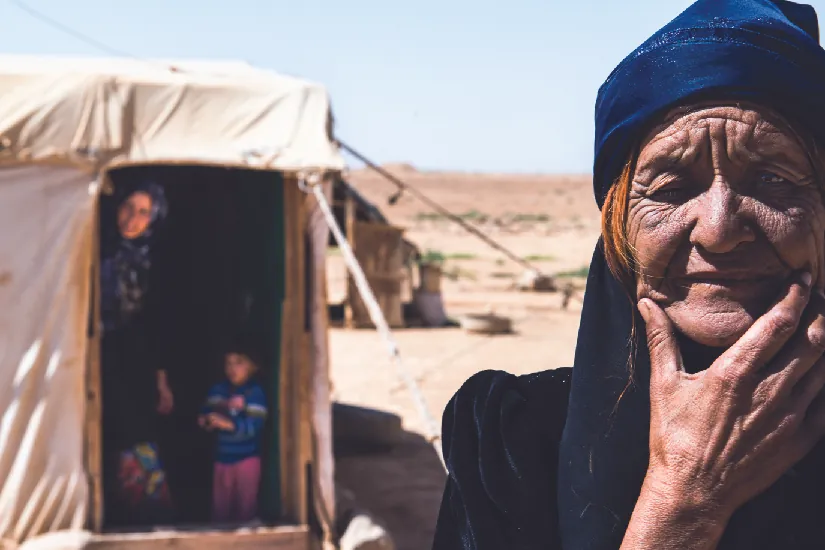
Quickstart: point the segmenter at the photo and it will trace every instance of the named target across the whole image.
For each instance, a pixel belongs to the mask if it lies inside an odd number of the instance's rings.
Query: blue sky
[[[382,0],[144,0],[27,0],[26,5],[113,49],[139,57],[231,58],[324,83],[332,96],[338,136],[379,162],[407,161],[420,168],[494,172],[556,173],[589,172],[592,159],[593,105],[598,87],[616,64],[639,43],[690,4],[689,0],[427,0],[396,2]],[[32,17],[8,0],[0,0],[0,35],[5,53],[83,55],[98,56],[107,54]],[[823,13],[825,0],[811,2]]]

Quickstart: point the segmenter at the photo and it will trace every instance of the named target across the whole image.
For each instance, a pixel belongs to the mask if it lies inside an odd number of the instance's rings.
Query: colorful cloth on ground
[[[104,483],[106,509],[105,520],[108,526],[146,526],[170,523],[174,521],[174,510],[166,475],[159,456],[157,445],[151,442],[143,442],[124,450],[108,453],[104,469],[105,478]]]
[[[122,237],[117,226],[117,211],[110,213],[103,230],[101,269],[101,313],[104,329],[108,331],[124,326],[143,308],[145,295],[148,289],[149,272],[152,265],[151,248],[158,224],[164,220],[167,214],[168,207],[163,188],[159,185],[152,183],[146,183],[128,188],[119,194],[118,207],[136,192],[145,192],[153,199],[150,225],[141,236],[135,239],[127,239]]]
[[[157,446],[153,443],[141,443],[132,448],[120,453],[118,480],[120,491],[124,497],[124,501],[133,506],[139,506],[148,502],[163,506],[171,506],[171,500],[165,473],[160,462]]]
[[[202,410],[202,414],[216,413],[226,416],[236,425],[233,432],[217,431],[216,463],[232,464],[251,457],[259,456],[261,448],[261,436],[267,413],[266,401],[263,389],[256,383],[251,381],[237,388],[226,380],[212,387],[208,395],[207,402]]]
[[[261,470],[261,459],[257,457],[252,457],[230,464],[216,462],[214,466],[213,483],[213,521],[220,523],[241,522],[250,522],[256,519],[258,510],[258,494]]]

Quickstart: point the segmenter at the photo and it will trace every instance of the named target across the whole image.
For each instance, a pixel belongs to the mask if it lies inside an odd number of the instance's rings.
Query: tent
[[[345,165],[332,138],[332,119],[327,91],[319,85],[253,68],[241,62],[190,62],[0,56],[0,381],[0,547],[25,549],[150,548],[161,544],[196,549],[224,546],[305,549],[329,539],[335,516],[328,369],[324,255],[329,232],[315,199],[301,184],[308,176],[327,188]],[[272,431],[278,453],[277,490],[278,526],[240,533],[198,529],[142,533],[105,533],[101,469],[99,332],[97,328],[97,212],[105,191],[117,174],[134,167],[194,167],[222,177],[220,189],[254,171],[278,189],[282,251],[280,309],[277,357],[272,370],[278,412]]]

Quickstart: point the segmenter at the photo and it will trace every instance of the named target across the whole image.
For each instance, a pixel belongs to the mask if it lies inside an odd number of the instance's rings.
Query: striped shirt
[[[263,390],[257,383],[250,381],[237,388],[226,380],[212,387],[208,395],[206,404],[202,410],[202,414],[217,413],[225,416],[235,423],[235,428],[233,432],[217,430],[217,444],[215,461],[224,464],[232,464],[251,457],[260,455],[261,447],[261,436],[267,414],[265,395]]]

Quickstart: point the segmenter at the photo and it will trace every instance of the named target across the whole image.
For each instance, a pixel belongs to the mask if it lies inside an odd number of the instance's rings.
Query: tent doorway
[[[177,524],[205,524],[210,519],[213,436],[198,429],[197,416],[210,387],[223,376],[223,351],[227,341],[241,331],[253,337],[262,363],[258,377],[267,394],[269,416],[265,430],[262,481],[260,496],[261,519],[268,523],[279,520],[281,495],[278,407],[285,269],[284,188],[280,173],[204,166],[144,166],[114,169],[108,173],[115,190],[150,181],[163,187],[168,203],[168,215],[154,239],[152,268],[153,298],[158,307],[147,311],[147,323],[162,328],[158,367],[165,368],[174,397],[174,412],[160,418],[158,441],[176,511]],[[104,224],[117,206],[112,196],[101,197],[101,233],[107,230]],[[115,527],[106,521],[107,508],[104,496],[104,526]],[[118,369],[117,365],[101,364],[101,370]],[[104,435],[103,446],[105,455],[108,445]],[[105,406],[101,415],[106,423]]]

